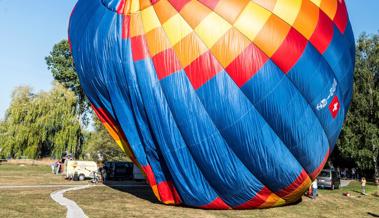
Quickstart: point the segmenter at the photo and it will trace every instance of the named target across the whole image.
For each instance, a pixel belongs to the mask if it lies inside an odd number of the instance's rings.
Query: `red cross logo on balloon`
[[[339,100],[337,96],[335,96],[329,106],[329,109],[333,118],[337,118],[336,117],[340,109],[340,104]]]

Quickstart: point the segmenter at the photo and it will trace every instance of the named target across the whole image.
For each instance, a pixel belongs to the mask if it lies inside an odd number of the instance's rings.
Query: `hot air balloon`
[[[154,194],[163,203],[210,209],[242,209],[271,207],[288,204],[298,200],[323,168],[336,143],[351,101],[355,48],[354,39],[344,0],[79,0],[70,18],[69,36],[76,69],[82,86],[96,113],[118,144],[143,171]]]

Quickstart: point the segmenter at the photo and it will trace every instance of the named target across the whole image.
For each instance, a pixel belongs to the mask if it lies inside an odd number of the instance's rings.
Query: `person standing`
[[[318,191],[317,177],[312,183],[312,198],[313,200],[316,199]]]
[[[363,195],[366,195],[366,181],[365,177],[362,177],[361,180],[361,190]]]
[[[351,170],[352,175],[352,179],[356,179],[356,169],[353,167]]]

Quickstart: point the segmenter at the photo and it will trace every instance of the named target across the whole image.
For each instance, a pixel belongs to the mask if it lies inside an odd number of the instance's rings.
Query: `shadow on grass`
[[[379,217],[379,215],[378,214],[370,213],[372,212],[367,212],[367,214],[373,217]]]
[[[144,185],[147,183],[133,183],[125,182],[117,183],[111,182],[107,182],[103,184],[115,190],[126,192],[136,197],[141,199],[146,200],[154,204],[157,204],[164,205],[162,202],[158,201],[150,187],[148,185],[144,186],[140,186],[140,185]],[[303,202],[303,197],[307,196],[302,196],[302,198],[301,198],[294,202],[286,204],[287,205],[277,206],[280,207],[288,207],[295,206]],[[197,208],[181,204],[182,205],[175,205],[176,207],[189,208],[200,209],[198,208]],[[269,209],[272,207],[268,207],[264,208],[257,208],[261,210]],[[136,186],[124,186],[121,184],[128,185],[138,185]]]
[[[115,190],[126,192],[138,198],[146,200],[154,204],[161,204],[161,202],[157,200],[154,194],[151,189],[148,185],[144,186],[142,186],[146,184],[144,183],[137,183],[129,184],[128,182],[124,183],[118,183],[108,182],[103,184]],[[127,187],[129,186],[123,186],[123,184],[128,185],[138,185],[136,186]]]

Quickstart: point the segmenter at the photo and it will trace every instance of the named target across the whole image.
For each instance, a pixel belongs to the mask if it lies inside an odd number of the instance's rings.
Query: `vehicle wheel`
[[[85,180],[85,176],[82,174],[80,174],[79,177],[79,181],[84,181]]]

